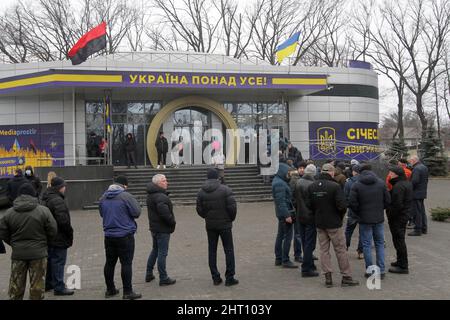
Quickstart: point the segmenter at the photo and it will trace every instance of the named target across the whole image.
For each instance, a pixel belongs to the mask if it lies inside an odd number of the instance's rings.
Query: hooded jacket
[[[7,182],[7,195],[11,205],[13,202],[17,197],[19,187],[27,182],[28,184],[28,180],[22,175],[18,176],[15,176]]]
[[[307,203],[308,207],[312,210],[312,214],[314,215],[316,227],[320,229],[334,229],[341,228],[344,215],[345,215],[347,207],[343,190],[335,180],[327,173],[321,173],[318,179],[308,187],[309,200]]]
[[[27,180],[33,186],[36,191],[38,197],[39,197],[42,191],[42,184],[39,178],[40,177],[38,177],[34,175],[34,172],[31,168],[31,175],[26,175],[24,176]]]
[[[274,200],[275,205],[276,215],[278,219],[283,220],[291,216],[292,211],[294,210],[292,202],[292,192],[290,187],[288,183],[289,180],[287,176],[289,170],[289,166],[284,163],[280,163],[278,171],[274,178],[272,182],[272,193]]]
[[[64,195],[54,188],[50,187],[44,194],[42,200],[43,204],[49,209],[57,223],[58,229],[57,235],[53,240],[49,242],[49,247],[54,247],[66,249],[72,246],[73,242],[73,227],[72,229],[70,214],[69,209],[65,201]]]
[[[156,233],[174,233],[176,224],[175,217],[173,211],[173,206],[171,201],[166,190],[163,189],[154,183],[150,182],[147,186],[147,206],[150,229],[151,232]]]
[[[236,202],[234,198],[232,190],[227,186],[221,184],[219,180],[213,179],[208,179],[203,185],[197,195],[197,204],[196,208],[198,215],[205,219],[207,230],[223,230],[232,228],[232,223],[236,217],[237,209]]]
[[[20,195],[14,202],[12,208],[8,209],[4,217],[0,221],[0,238],[2,239],[12,247],[12,254],[11,259],[16,260],[35,260],[47,257],[47,251],[48,241],[56,235],[57,231],[57,224],[48,208],[38,204],[38,199],[29,195]]]
[[[387,215],[389,220],[402,220],[406,222],[408,220],[412,206],[413,196],[413,191],[411,182],[406,179],[408,178],[403,175],[396,178],[393,178],[389,181],[392,185],[392,190],[390,191],[391,197],[391,203],[387,211]]]
[[[384,222],[384,209],[387,209],[390,203],[390,195],[383,181],[376,176],[371,170],[365,170],[360,173],[358,181],[354,183],[351,189],[349,199],[349,206],[361,224],[376,224]]]
[[[296,217],[299,222],[303,224],[314,224],[314,216],[311,210],[307,205],[307,202],[309,197],[308,188],[314,181],[314,175],[304,174],[297,182],[295,188],[294,194],[296,201]]]
[[[137,225],[135,221],[141,214],[141,209],[139,204],[136,199],[121,186],[117,184],[112,184],[100,199],[99,208],[100,215],[103,219],[103,228],[105,237],[118,238],[125,237],[135,233],[137,229]]]

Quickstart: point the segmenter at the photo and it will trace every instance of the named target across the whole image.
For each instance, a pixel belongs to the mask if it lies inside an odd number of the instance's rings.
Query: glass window
[[[115,114],[126,114],[127,112],[127,102],[114,102],[114,100],[113,99],[112,108],[112,113]]]
[[[128,114],[144,114],[145,110],[145,104],[143,103],[138,102],[134,102],[132,103],[128,103],[127,106]]]
[[[104,106],[103,102],[87,102],[86,105],[86,113],[89,114],[102,114],[104,111],[103,105]]]

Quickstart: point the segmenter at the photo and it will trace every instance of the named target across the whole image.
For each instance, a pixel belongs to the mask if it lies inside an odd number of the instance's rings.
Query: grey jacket
[[[428,168],[424,165],[422,163],[418,162],[413,167],[411,179],[411,182],[413,186],[413,199],[421,200],[427,198],[428,173]]]
[[[35,260],[47,257],[47,250],[48,243],[57,233],[57,224],[49,209],[43,206],[38,204],[38,199],[28,195],[20,195],[14,202],[12,208],[8,209],[4,217],[0,221],[0,238],[12,247],[12,254],[11,258],[14,260]]]

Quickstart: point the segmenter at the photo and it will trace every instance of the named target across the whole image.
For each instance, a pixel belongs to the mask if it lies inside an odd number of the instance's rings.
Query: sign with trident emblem
[[[326,155],[332,155],[336,153],[336,132],[334,128],[330,127],[322,127],[317,129],[318,145],[318,151],[323,154]]]

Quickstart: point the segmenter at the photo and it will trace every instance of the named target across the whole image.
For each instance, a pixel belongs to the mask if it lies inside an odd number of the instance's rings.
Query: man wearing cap
[[[365,264],[366,269],[365,276],[370,277],[373,272],[370,271],[373,265],[372,254],[372,241],[374,242],[376,251],[376,264],[379,269],[381,279],[385,278],[385,261],[384,238],[384,210],[387,209],[390,203],[390,195],[385,185],[384,181],[377,177],[369,164],[363,164],[360,168],[360,172],[359,179],[353,185],[350,192],[349,201],[349,206],[359,221],[360,236],[362,241]]]
[[[308,188],[309,200],[307,204],[314,216],[319,238],[320,250],[320,260],[322,269],[325,275],[325,283],[326,287],[333,287],[332,276],[332,271],[330,251],[330,242],[332,244],[337,257],[340,271],[343,276],[341,283],[342,286],[354,286],[359,285],[358,281],[353,280],[352,273],[347,254],[345,237],[343,229],[343,218],[347,209],[344,192],[337,182],[333,179],[335,170],[333,165],[327,163],[322,166],[322,170],[317,181],[311,184]]]
[[[18,197],[14,200],[13,207],[7,210],[6,214],[0,221],[0,238],[12,247],[11,264],[11,274],[9,290],[9,297],[13,300],[23,300],[26,284],[27,274],[29,271],[30,277],[30,300],[39,300],[44,298],[45,286],[44,282],[47,265],[47,241],[55,236],[57,232],[57,226],[56,222],[48,208],[39,205],[36,192],[32,185],[27,183],[22,185],[18,191]]]
[[[302,177],[297,182],[294,191],[294,196],[296,200],[296,219],[295,223],[298,224],[299,231],[303,248],[302,277],[315,277],[320,275],[316,271],[316,267],[314,264],[313,252],[316,246],[317,233],[313,215],[310,208],[306,204],[308,201],[309,196],[308,192],[308,188],[314,181],[314,176],[316,175],[317,169],[313,164],[310,164],[305,167]]]
[[[347,222],[345,231],[346,241],[346,246],[348,251],[351,244],[351,238],[355,229],[358,224],[358,217],[354,213],[350,207],[348,210]],[[351,189],[353,185],[359,178],[360,167],[359,163],[352,166],[352,176],[347,179],[344,189],[344,193],[348,204]],[[362,237],[358,236],[358,247],[357,249],[358,259],[363,259],[363,250],[361,238]],[[356,161],[355,159],[351,161]]]
[[[164,132],[160,132],[159,137],[156,139],[155,146],[157,150],[158,158],[158,162],[157,169],[159,169],[161,164],[165,170],[166,166],[166,157],[168,150],[168,142],[166,138],[164,136]]]
[[[405,241],[406,226],[409,218],[413,200],[413,188],[411,182],[407,180],[404,169],[399,166],[394,166],[389,169],[389,175],[391,176],[390,183],[392,184],[391,197],[391,203],[387,211],[388,222],[392,236],[393,243],[396,250],[397,260],[391,264],[391,267],[388,271],[392,273],[408,274],[409,272],[408,266],[407,247]]]
[[[238,284],[238,280],[234,278],[235,272],[235,262],[233,241],[232,232],[232,224],[236,217],[237,208],[232,190],[227,186],[220,183],[219,178],[219,173],[217,169],[210,168],[207,172],[207,179],[198,193],[197,200],[196,210],[199,216],[205,219],[208,241],[208,257],[209,265],[214,285],[220,285],[223,281],[217,268],[217,247],[220,236],[225,254],[226,266],[225,278],[226,276],[225,286],[230,286]]]
[[[55,295],[60,296],[73,295],[74,291],[66,288],[64,280],[65,267],[67,256],[67,249],[73,245],[73,229],[71,223],[70,212],[65,200],[66,183],[61,177],[54,177],[51,181],[51,186],[44,194],[42,201],[45,206],[50,210],[57,223],[58,229],[57,235],[53,240],[49,242],[46,281],[46,292],[53,289]]]
[[[119,293],[114,284],[114,273],[117,260],[120,259],[123,288],[123,299],[132,300],[141,298],[141,294],[135,293],[132,288],[132,263],[134,255],[135,245],[134,235],[137,229],[137,225],[135,221],[141,214],[141,208],[138,202],[130,193],[126,192],[128,185],[128,179],[124,176],[119,176],[114,179],[114,184],[110,185],[108,189],[100,199],[99,208],[100,215],[103,219],[103,227],[105,238],[104,242],[105,246],[106,262],[104,268],[104,275],[107,289],[105,295],[106,298],[113,297]]]

